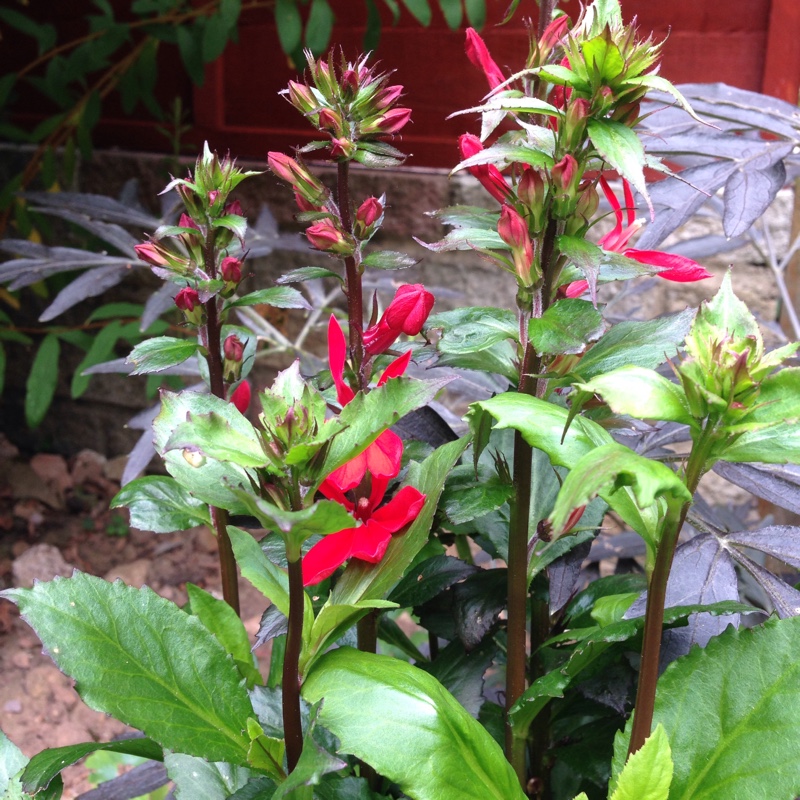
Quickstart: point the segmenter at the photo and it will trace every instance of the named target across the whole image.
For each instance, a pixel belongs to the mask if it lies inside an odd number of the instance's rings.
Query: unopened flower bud
[[[179,220],[179,227],[190,228],[200,231],[198,224],[187,213],[182,213]]]
[[[577,161],[571,154],[568,154],[552,167],[551,174],[555,192],[553,211],[558,218],[568,218],[575,210],[577,189],[581,178],[581,171]]]
[[[223,342],[223,374],[226,382],[232,383],[239,379],[241,373],[242,363],[244,352],[244,346],[240,339],[234,334],[230,334]]]
[[[369,197],[361,204],[356,213],[354,225],[354,231],[356,236],[360,239],[365,238],[371,234],[373,226],[376,224],[383,214],[384,209],[382,204],[376,197]]]
[[[351,67],[342,72],[340,84],[346,96],[351,98],[357,95],[359,87],[359,77],[357,72]]]
[[[503,205],[498,223],[498,232],[501,238],[511,249],[514,264],[519,279],[524,286],[531,286],[532,280],[533,248],[526,222],[511,205]]]
[[[373,104],[376,109],[383,110],[387,108],[397,101],[402,93],[403,87],[402,85],[391,85],[380,90],[376,95]]]
[[[185,287],[178,292],[174,298],[175,304],[183,313],[185,320],[192,325],[198,326],[202,323],[204,310],[197,291],[190,287]]]
[[[511,196],[511,189],[496,166],[483,164],[469,167],[468,170],[496,200],[503,204]],[[483,151],[483,146],[479,138],[472,134],[463,134],[459,139],[459,148],[462,159],[467,159]]]
[[[328,108],[324,108],[319,112],[318,121],[318,126],[322,129],[333,131],[340,131],[342,127],[342,118],[338,113]]]
[[[489,84],[490,89],[494,89],[505,80],[502,72],[490,54],[482,38],[471,26],[466,32],[466,40],[465,51],[468,58],[472,64],[482,70]]]
[[[306,231],[307,238],[313,247],[324,252],[328,252],[339,255],[350,255],[353,251],[353,247],[352,243],[348,242],[343,232],[338,229],[332,220],[325,219],[309,227]]]
[[[139,259],[153,266],[161,267],[170,265],[164,254],[162,248],[152,242],[146,242],[146,243],[135,245],[134,249]]]
[[[223,280],[227,283],[237,285],[241,282],[242,276],[242,262],[238,259],[231,256],[223,258],[220,268],[220,273]]]
[[[231,215],[244,216],[243,208],[242,207],[240,201],[237,199],[225,205],[223,212],[224,215]]]
[[[589,101],[583,98],[570,99],[563,125],[564,147],[568,150],[577,150],[583,139],[586,127],[586,122],[590,113],[590,105]]]
[[[333,138],[331,143],[330,152],[332,158],[338,158],[347,159],[352,158],[355,153],[357,148],[354,142],[347,138],[343,137],[339,138]]]
[[[240,413],[245,414],[249,406],[252,392],[250,384],[247,380],[243,380],[231,394],[228,401],[235,406]]]
[[[529,167],[524,172],[517,185],[517,196],[529,210],[535,231],[543,229],[544,219],[545,203],[548,191],[548,185],[542,176],[536,169]]]
[[[412,111],[408,108],[397,107],[387,110],[383,116],[380,125],[381,132],[388,134],[394,134],[400,131],[410,120]]]
[[[435,302],[435,297],[420,284],[400,286],[397,290],[394,298],[387,308],[384,316],[389,326],[407,335],[415,335],[420,332]]]
[[[312,112],[317,108],[319,104],[311,91],[306,85],[298,83],[294,81],[289,81],[288,88],[288,95],[290,103],[299,111],[304,114],[308,114]]]
[[[213,190],[208,192],[208,202],[210,208],[216,203],[220,196],[220,192],[217,190]]]
[[[268,164],[271,171],[280,178],[290,184],[294,190],[298,193],[309,203],[316,206],[324,205],[327,190],[307,169],[295,160],[283,153],[271,151],[268,155]]]

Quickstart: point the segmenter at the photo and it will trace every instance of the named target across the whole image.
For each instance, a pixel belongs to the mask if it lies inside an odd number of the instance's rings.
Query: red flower
[[[511,196],[511,189],[496,166],[485,164],[469,167],[468,170],[498,202],[503,203]],[[458,138],[461,157],[465,160],[479,153],[484,149],[480,139],[472,134],[465,134]]]
[[[200,306],[201,304],[198,292],[194,289],[190,287],[186,287],[178,291],[174,299],[176,305],[180,310],[190,312],[194,311],[196,307]]]
[[[466,32],[466,42],[465,51],[468,58],[472,64],[482,70],[492,90],[505,81],[505,79],[501,70],[491,56],[482,38],[471,26]]]
[[[303,585],[309,586],[320,582],[329,576],[348,559],[355,558],[371,563],[378,563],[385,553],[392,536],[401,530],[418,516],[425,502],[425,496],[413,487],[407,486],[400,490],[394,498],[381,508],[374,508],[383,498],[383,492],[377,500],[362,498],[355,504],[348,501],[346,506],[362,524],[327,535],[310,549],[302,561]]]
[[[712,277],[710,273],[698,263],[686,257],[655,250],[643,250],[627,247],[627,243],[642,226],[642,221],[635,218],[635,207],[631,187],[627,180],[623,180],[623,189],[625,204],[625,212],[605,179],[601,176],[599,183],[614,212],[616,222],[615,227],[598,241],[599,246],[609,252],[616,252],[644,264],[663,268],[658,273],[659,277],[674,282],[693,282]],[[586,280],[571,282],[563,291],[566,297],[574,298],[579,296],[589,287]]]
[[[521,281],[527,286],[531,284],[531,268],[533,260],[533,246],[529,235],[527,223],[512,206],[504,203],[498,223],[498,232],[501,238],[511,249],[516,271]]]
[[[420,332],[435,302],[435,297],[420,284],[399,286],[394,298],[378,322],[366,330],[363,337],[366,353],[374,355],[384,352],[402,333],[413,336]]]

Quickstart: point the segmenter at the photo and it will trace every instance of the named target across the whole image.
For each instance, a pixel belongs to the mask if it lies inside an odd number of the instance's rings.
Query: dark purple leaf
[[[494,644],[490,641],[486,641],[480,646],[468,653],[461,641],[456,640],[448,644],[432,663],[420,665],[422,669],[436,677],[464,707],[476,719],[485,700],[483,694],[484,674],[491,664],[496,652]]]
[[[587,540],[579,544],[547,567],[547,571],[549,579],[549,602],[550,614],[554,614],[563,608],[573,596],[581,574],[581,565],[588,556],[592,546],[592,540]]]
[[[288,629],[288,618],[275,606],[270,604],[264,612],[261,617],[259,629],[256,636],[256,641],[252,648],[254,650],[276,637],[287,633]]]
[[[730,238],[720,235],[705,235],[674,243],[670,248],[670,252],[679,255],[696,260],[704,259],[722,253],[734,251],[744,246],[749,241],[743,237]]]
[[[507,572],[504,568],[503,569],[480,570],[462,583],[457,584],[453,589],[454,615],[457,636],[462,641],[467,652],[474,650],[497,623],[500,613],[506,607]]]
[[[39,317],[39,321],[44,322],[50,321],[72,307],[91,297],[97,296],[119,283],[131,272],[130,266],[120,266],[102,267],[89,270],[79,276],[58,293],[54,300]]]
[[[124,486],[140,475],[147,467],[156,454],[153,442],[153,435],[151,430],[147,429],[140,437],[129,454],[127,459],[120,483]]]
[[[724,194],[725,208],[723,223],[725,234],[731,237],[739,236],[748,230],[753,224],[767,209],[785,183],[786,177],[786,170],[782,161],[778,161],[765,170],[742,169],[734,173],[727,181]]]
[[[154,322],[159,318],[162,313],[174,308],[174,297],[179,287],[170,282],[165,284],[161,287],[149,297],[145,304],[141,318],[140,327],[140,331],[145,331]]]
[[[800,527],[786,526],[770,526],[754,531],[743,531],[728,534],[724,537],[727,541],[763,552],[774,557],[795,568],[800,570]]]
[[[784,618],[800,614],[800,592],[789,585],[735,548],[731,548],[730,553],[734,560],[747,570],[764,590],[772,603],[779,617]]]
[[[789,464],[777,464],[773,465],[750,463],[737,464],[720,461],[714,467],[714,471],[732,483],[745,489],[753,494],[794,513],[800,514],[800,466]]]
[[[739,597],[737,578],[732,559],[713,534],[700,534],[677,548],[667,587],[665,607],[683,606],[701,604],[706,605],[727,600],[738,601]],[[739,627],[740,614],[717,616],[706,614],[691,614],[686,627],[665,632],[665,642],[669,645],[662,654],[662,667],[671,660],[688,652],[693,644],[704,646],[714,636],[718,635],[730,624]],[[624,615],[628,620],[645,614],[647,593],[645,591],[632,605]]]
[[[411,570],[398,584],[389,596],[390,600],[402,607],[418,606],[431,600],[443,591],[458,582],[476,573],[477,568],[452,556],[438,555],[420,563],[416,568]]]
[[[645,544],[641,537],[633,531],[624,531],[618,534],[601,534],[594,540],[588,558],[591,562],[595,562],[611,558],[634,558],[645,554]]]
[[[153,230],[163,221],[143,211],[140,207],[126,204],[104,195],[64,192],[53,193],[47,192],[28,192],[24,196],[38,206],[40,211],[47,209],[68,210],[88,217],[139,229]]]

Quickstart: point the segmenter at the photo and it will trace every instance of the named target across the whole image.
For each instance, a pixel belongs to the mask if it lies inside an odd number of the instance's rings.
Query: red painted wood
[[[772,0],[767,37],[767,44],[761,92],[773,95],[794,104],[798,104],[798,94],[800,90],[800,25],[800,0]]]

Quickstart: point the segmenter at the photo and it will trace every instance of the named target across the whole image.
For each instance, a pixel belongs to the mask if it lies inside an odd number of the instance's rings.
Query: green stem
[[[303,749],[303,734],[301,721],[300,702],[299,660],[301,649],[304,606],[304,595],[301,560],[288,561],[289,597],[289,610],[288,627],[283,667],[282,694],[282,708],[288,772],[292,772],[297,764]]]
[[[639,679],[628,754],[632,755],[642,747],[651,732],[655,702],[667,585],[677,543],[691,503],[686,502],[669,510],[663,526],[652,574],[649,578]],[[716,426],[715,421],[708,420],[701,434],[693,445],[686,467],[684,483],[693,496],[705,470]]]

